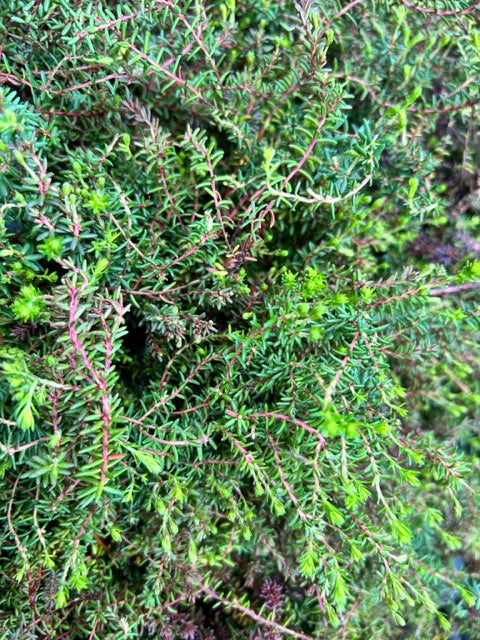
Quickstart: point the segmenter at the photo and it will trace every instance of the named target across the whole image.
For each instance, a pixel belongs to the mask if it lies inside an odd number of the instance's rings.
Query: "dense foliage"
[[[466,0],[273,1],[144,0],[130,3],[105,0],[4,0],[0,5],[0,356],[0,638],[160,639],[314,639],[480,638],[478,613],[480,548],[478,486],[480,379],[479,332],[480,246],[479,135],[480,7]]]

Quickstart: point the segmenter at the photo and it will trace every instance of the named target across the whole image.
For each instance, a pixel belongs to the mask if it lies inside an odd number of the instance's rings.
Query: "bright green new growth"
[[[12,304],[12,309],[16,318],[23,322],[27,322],[38,319],[44,306],[42,292],[36,287],[32,285],[23,285],[20,289],[19,296]]]
[[[466,0],[444,0],[417,5],[405,0],[224,2],[166,0],[132,3],[9,0],[0,9],[1,62],[0,73],[0,490],[0,638],[250,640],[288,637],[368,640],[432,638],[446,640],[454,633],[478,634],[478,427],[480,415],[479,303],[478,100],[475,78],[480,74],[479,12]]]

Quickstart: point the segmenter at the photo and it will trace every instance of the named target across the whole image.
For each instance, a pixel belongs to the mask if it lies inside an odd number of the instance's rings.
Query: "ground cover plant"
[[[4,0],[0,5],[0,638],[181,639],[466,639],[480,636],[478,613],[480,547],[478,489],[480,370],[479,354],[480,224],[479,140],[480,6],[464,0],[243,1],[155,0],[148,2]]]

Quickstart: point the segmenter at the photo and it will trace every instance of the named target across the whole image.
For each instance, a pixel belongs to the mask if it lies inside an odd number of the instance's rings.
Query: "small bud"
[[[327,309],[326,305],[322,304],[317,304],[319,305],[314,306],[311,311],[310,314],[310,318],[313,320],[318,320],[326,313]]]
[[[311,11],[308,16],[310,22],[315,29],[318,29],[320,22],[318,13],[312,12]]]
[[[19,414],[17,420],[19,426],[24,430],[28,430],[33,428],[35,424],[34,416],[30,404],[26,404]]]
[[[305,303],[300,303],[297,307],[297,311],[299,316],[303,318],[306,318],[308,314],[310,309],[310,305],[309,304],[304,302]]]
[[[275,149],[271,147],[265,147],[263,150],[263,156],[266,162],[270,163],[273,158],[275,153]]]
[[[309,336],[311,341],[315,342],[319,341],[321,337],[323,332],[321,328],[319,327],[311,327]]]
[[[72,193],[73,189],[72,185],[70,183],[66,182],[62,185],[62,191],[63,195],[67,197],[68,196]]]

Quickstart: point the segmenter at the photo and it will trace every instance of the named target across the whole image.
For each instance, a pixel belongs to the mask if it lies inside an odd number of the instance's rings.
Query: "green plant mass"
[[[473,640],[479,636],[480,275],[480,5],[472,0],[257,0],[138,0],[2,0],[0,14],[0,639],[133,640],[282,640]]]

